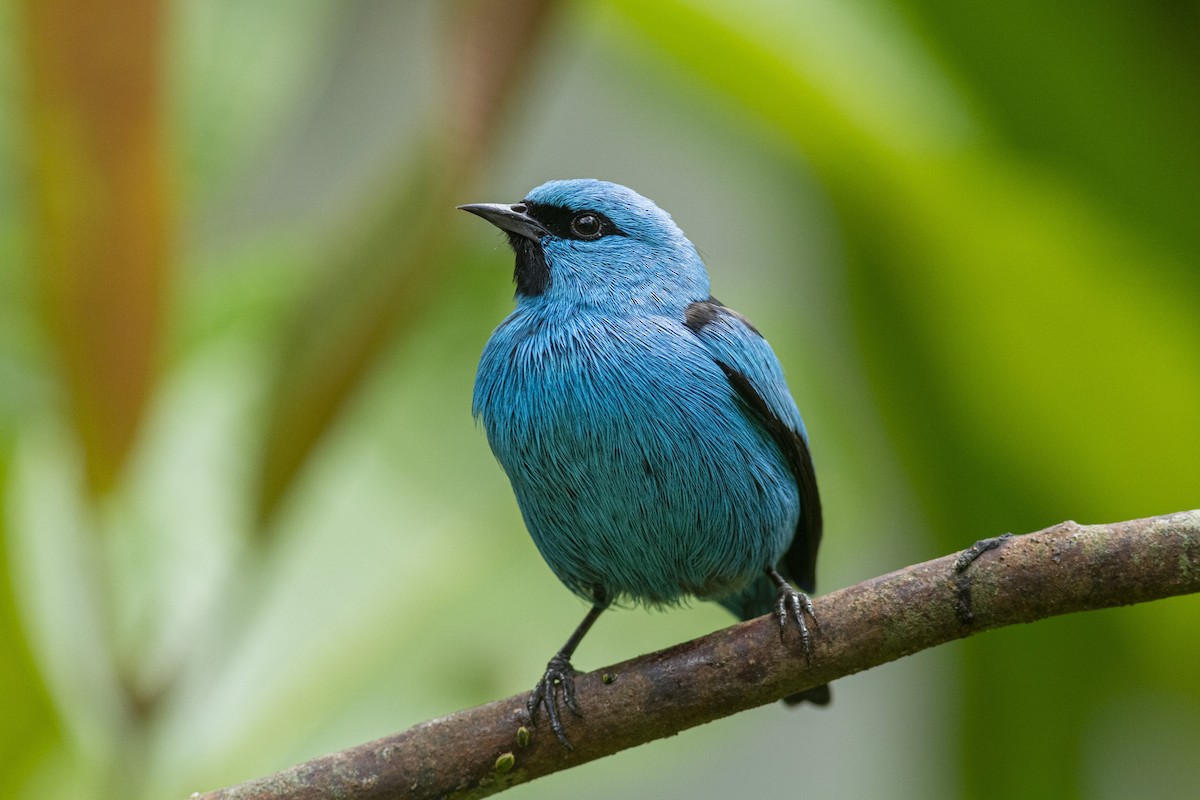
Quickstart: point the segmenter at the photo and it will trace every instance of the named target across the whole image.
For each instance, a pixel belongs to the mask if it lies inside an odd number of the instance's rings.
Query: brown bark
[[[943,643],[994,628],[1079,611],[1093,610],[1200,592],[1200,514],[1199,510],[1134,521],[1084,527],[1070,521],[1035,533],[1005,539],[993,548],[976,547],[980,557],[964,569],[960,553],[905,568],[826,595],[814,601],[820,624],[811,665],[806,665],[791,630],[781,643],[777,622],[768,616],[748,621],[683,644],[576,677],[581,717],[565,714],[565,726],[575,749],[566,751],[545,725],[531,726],[524,711],[525,693],[463,711],[230,788],[192,796],[198,800],[283,800],[484,797],[516,784],[654,740]]]

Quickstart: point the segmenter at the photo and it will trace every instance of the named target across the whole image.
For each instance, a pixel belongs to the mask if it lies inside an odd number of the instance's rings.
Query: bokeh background
[[[1009,531],[1028,532],[1062,520],[1112,521],[1200,507],[1200,4],[1178,0],[964,3],[959,0],[640,0],[469,2],[129,0],[0,4],[0,796],[18,798],[164,798],[229,784],[529,687],[585,610],[544,567],[523,528],[507,483],[469,415],[475,361],[488,333],[511,307],[511,256],[496,230],[452,208],[463,201],[515,201],[547,178],[588,176],[626,182],[670,211],[707,258],[717,296],[753,319],[775,346],[808,423],[828,513],[819,588],[830,590]],[[1194,597],[1008,628],[839,681],[829,710],[763,708],[513,790],[518,797],[1195,798],[1200,774],[1200,599]],[[728,625],[721,608],[699,604],[664,614],[629,609],[605,615],[576,656],[588,670]]]

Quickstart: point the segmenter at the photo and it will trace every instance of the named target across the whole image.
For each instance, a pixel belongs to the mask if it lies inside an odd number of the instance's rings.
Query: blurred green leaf
[[[1195,210],[1200,207],[1200,154],[1195,135],[1200,128],[1200,51],[1197,47],[1200,7],[1196,3],[1126,0],[1106,3],[1101,14],[1094,5],[1076,0],[1053,3],[1019,0],[1013,3],[980,5],[944,0],[902,0],[901,7],[944,66],[971,95],[977,109],[994,131],[1030,161],[1062,174],[1108,213],[1174,253],[1175,278],[1200,288],[1200,272],[1191,268],[1200,246],[1200,226],[1195,225]]]
[[[38,763],[54,745],[59,733],[54,710],[30,653],[16,603],[12,566],[9,559],[7,545],[0,548],[0,683],[5,722],[0,728],[0,798],[15,797]],[[0,543],[8,543],[8,468],[11,458],[11,443],[0,437]]]

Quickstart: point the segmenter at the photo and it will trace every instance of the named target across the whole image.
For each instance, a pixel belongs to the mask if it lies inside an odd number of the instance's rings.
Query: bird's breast
[[[646,420],[659,407],[686,394],[711,392],[713,387],[704,384],[721,377],[708,358],[667,320],[651,318],[623,318],[580,314],[566,320],[509,318],[486,345],[477,376],[475,406],[491,436],[545,439],[549,435],[576,436]]]
[[[722,371],[683,324],[664,318],[605,318],[554,324],[546,320],[511,318],[491,338],[481,358],[474,402],[493,450],[508,475],[532,537],[559,578],[585,597],[598,584],[614,597],[622,595],[654,603],[670,602],[684,595],[718,596],[745,584],[781,555],[798,515],[796,488],[776,447],[743,413]]]

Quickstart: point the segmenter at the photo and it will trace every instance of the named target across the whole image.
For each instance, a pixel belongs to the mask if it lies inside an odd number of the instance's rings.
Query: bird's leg
[[[776,603],[776,612],[780,627],[781,640],[790,617],[797,624],[806,663],[811,663],[812,646],[809,628],[805,618],[806,614],[812,621],[813,627],[819,629],[819,625],[812,602],[808,595],[790,585],[773,566],[767,566],[764,571],[778,589],[778,595]]]
[[[550,721],[551,728],[561,745],[568,750],[572,749],[562,726],[558,703],[560,688],[563,702],[576,716],[581,716],[575,697],[574,672],[570,659],[578,645],[599,616],[607,607],[608,603],[604,591],[598,588],[594,592],[593,606],[565,644],[548,663],[546,671],[532,691],[527,703],[527,709],[532,723],[536,723],[539,709],[544,708]]]

